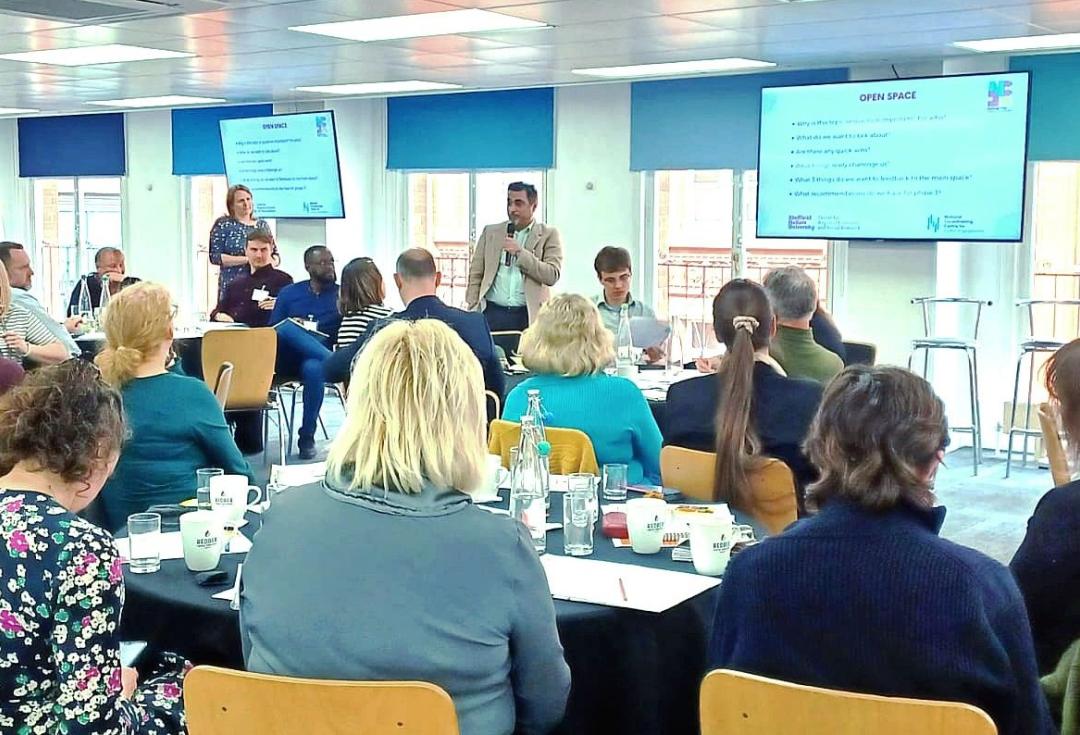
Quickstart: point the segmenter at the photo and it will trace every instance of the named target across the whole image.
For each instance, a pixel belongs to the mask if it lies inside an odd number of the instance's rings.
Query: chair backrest
[[[915,297],[910,302],[921,307],[925,337],[932,337],[931,310],[940,305],[955,305],[961,307],[974,307],[974,323],[971,335],[971,340],[977,340],[981,322],[982,308],[992,306],[993,301],[962,297]]]
[[[1067,455],[1059,432],[1057,415],[1049,403],[1041,403],[1038,409],[1038,418],[1046,451],[1049,461],[1052,478],[1055,487],[1067,484],[1072,480]]]
[[[700,702],[701,735],[834,735],[966,735],[996,735],[997,727],[985,712],[969,704],[878,696],[800,685],[734,671],[717,670],[709,673],[702,682]]]
[[[555,474],[588,473],[599,475],[599,467],[593,446],[587,434],[575,429],[545,426],[545,434],[551,446],[551,454],[549,460],[550,471]],[[489,438],[489,453],[500,455],[504,467],[509,468],[510,449],[518,446],[520,439],[520,424],[496,418],[491,424]]]
[[[202,339],[202,364],[204,376],[217,376],[222,364],[226,362],[231,363],[234,369],[226,409],[232,410],[264,408],[273,381],[277,349],[277,334],[272,328],[216,330],[207,332]]]
[[[432,684],[420,682],[360,682],[313,680],[236,671],[199,665],[188,673],[182,686],[189,735],[305,735],[310,732],[325,735],[458,735],[459,729],[452,700],[444,690]]]
[[[489,390],[485,390],[485,399],[488,421],[490,422],[498,418],[501,414],[501,398],[493,391]]]
[[[773,458],[763,458],[761,466],[748,474],[751,491],[752,507],[746,510],[772,535],[777,534],[797,519],[798,510],[793,473],[783,461]],[[716,454],[711,452],[703,452],[676,446],[667,446],[662,449],[660,460],[662,485],[674,489],[693,499],[712,502],[716,499],[714,488]]]
[[[866,342],[848,341],[844,341],[845,355],[844,362],[845,366],[856,365],[868,365],[873,366],[876,362],[876,345]]]
[[[226,407],[231,387],[234,366],[229,362],[221,363],[213,391],[220,407],[224,410]]]

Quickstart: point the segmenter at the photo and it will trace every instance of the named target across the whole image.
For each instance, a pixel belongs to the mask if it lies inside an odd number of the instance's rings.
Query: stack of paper
[[[326,470],[326,461],[307,464],[285,465],[273,465],[270,474],[270,482],[289,487],[295,487],[320,482],[324,479]]]
[[[546,554],[540,557],[547,576],[552,596],[558,599],[634,609],[650,612],[663,612],[718,585],[719,579],[692,574],[610,562]]]

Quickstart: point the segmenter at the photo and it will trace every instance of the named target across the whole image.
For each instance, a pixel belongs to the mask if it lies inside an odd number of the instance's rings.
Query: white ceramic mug
[[[210,478],[210,497],[211,509],[215,512],[219,513],[226,522],[239,523],[243,518],[249,503],[258,501],[262,493],[261,489],[255,486],[249,486],[247,478],[242,475],[221,475]],[[248,497],[252,489],[255,493],[254,499]]]
[[[486,494],[497,495],[500,487],[509,475],[509,471],[502,466],[502,460],[501,456],[493,454],[487,454],[486,477],[484,489]]]
[[[734,519],[726,507],[721,506],[711,513],[691,514],[687,519],[690,530],[689,542],[694,566],[699,574],[714,576],[723,574],[729,561],[735,530]]]
[[[196,572],[208,571],[217,567],[222,550],[224,539],[223,519],[219,514],[212,511],[198,510],[181,515],[179,521],[184,560],[189,570]]]
[[[653,554],[659,552],[663,543],[664,530],[668,522],[670,510],[666,502],[658,498],[637,498],[626,501],[625,508],[628,532],[633,552],[643,554]]]

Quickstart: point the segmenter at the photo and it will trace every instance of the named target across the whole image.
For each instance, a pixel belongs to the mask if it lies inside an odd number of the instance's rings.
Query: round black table
[[[558,629],[573,679],[565,719],[556,732],[561,734],[676,735],[698,733],[698,689],[706,668],[706,653],[718,588],[713,588],[660,614],[555,600]],[[175,651],[198,664],[213,664],[244,669],[237,612],[230,609],[228,601],[212,599],[212,594],[230,588],[243,555],[223,555],[220,568],[229,571],[229,581],[217,587],[199,587],[181,560],[165,560],[156,574],[138,575],[125,571],[127,594],[121,625],[122,639],[148,641],[151,649]],[[693,573],[692,564],[672,561],[669,550],[646,556],[634,554],[629,548],[617,549],[601,534],[597,523],[593,558]],[[548,553],[563,554],[563,536],[560,529],[547,533]],[[549,521],[561,522],[562,494],[554,493]],[[243,532],[251,537],[259,527],[259,517],[251,512]]]

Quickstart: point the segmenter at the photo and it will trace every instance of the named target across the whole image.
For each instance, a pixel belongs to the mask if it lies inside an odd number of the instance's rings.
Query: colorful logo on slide
[[[927,219],[927,227],[928,231],[935,233],[939,232],[941,223],[941,217],[930,214]]]
[[[317,137],[327,137],[329,133],[328,128],[328,116],[315,116],[316,133]]]
[[[998,81],[989,81],[988,86],[987,109],[1004,109],[1012,107],[1012,89],[1011,91],[1012,82],[1007,80],[1002,80]]]

